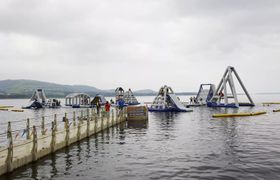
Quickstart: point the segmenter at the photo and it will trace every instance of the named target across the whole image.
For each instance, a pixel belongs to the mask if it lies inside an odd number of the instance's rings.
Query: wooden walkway
[[[55,114],[53,120],[50,124],[52,129],[47,133],[45,127],[46,124],[44,118],[42,118],[41,126],[30,126],[29,120],[27,120],[26,125],[25,134],[26,132],[26,138],[17,143],[13,143],[13,140],[17,137],[13,137],[13,132],[11,127],[11,123],[8,124],[7,136],[8,142],[6,147],[0,149],[0,175],[11,172],[15,169],[37,160],[43,157],[69,145],[113,126],[126,120],[127,114],[126,109],[120,110],[113,109],[109,112],[105,112],[103,111],[98,114],[94,109],[87,109],[84,113],[82,112],[80,117],[76,117],[75,111],[70,119],[66,113],[65,113],[64,117],[57,121],[57,117]]]

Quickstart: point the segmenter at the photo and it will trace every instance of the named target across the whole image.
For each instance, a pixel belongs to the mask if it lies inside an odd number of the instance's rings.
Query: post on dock
[[[110,116],[110,112],[109,111],[107,112],[106,110],[105,114],[106,112],[107,124],[107,128],[111,127],[110,126],[110,121],[109,120]]]
[[[43,115],[41,123],[41,134],[44,135],[45,135],[46,131],[45,130],[45,118]]]
[[[68,117],[67,119],[65,115],[65,129],[66,133],[65,138],[66,146],[69,146],[69,133],[70,131],[69,126],[69,122]]]
[[[8,122],[7,136],[8,142],[8,149],[6,162],[7,164],[7,171],[9,172],[13,171],[13,141],[11,127],[11,122]]]
[[[102,110],[101,112],[101,130],[103,130],[104,126],[104,115]]]
[[[73,126],[76,127],[76,118],[75,111],[73,111]]]
[[[77,140],[79,141],[80,140],[81,128],[81,117],[78,117],[78,123],[77,136]]]
[[[33,140],[32,155],[32,161],[36,161],[37,160],[37,156],[38,144],[38,140],[36,127],[34,124],[33,129]]]
[[[83,118],[83,110],[81,110],[81,118]]]
[[[55,152],[56,138],[56,134],[55,123],[54,122],[50,123],[52,124],[51,130],[52,130],[51,136],[52,134],[51,143],[51,152]]]
[[[57,131],[57,114],[54,114],[54,130]]]
[[[111,114],[112,112],[111,118],[112,116],[112,125],[114,125],[114,109],[113,108]]]
[[[89,115],[88,113],[87,122],[87,137],[91,136],[90,135],[90,122]]]
[[[91,108],[91,121],[93,121],[94,117],[94,110],[95,109]]]
[[[98,121],[97,114],[95,114],[94,117],[94,124],[95,122],[94,127],[94,134],[98,133],[97,132],[97,121],[98,123],[97,119]]]
[[[87,115],[87,119],[89,119],[89,115],[90,117],[89,112],[89,108],[87,108],[86,111]]]
[[[30,120],[31,119],[27,118],[26,127],[26,139],[30,139]]]

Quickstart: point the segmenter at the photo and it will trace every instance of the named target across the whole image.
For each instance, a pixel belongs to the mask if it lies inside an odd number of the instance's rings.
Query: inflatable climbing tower
[[[240,106],[253,106],[255,105],[252,99],[244,85],[234,67],[229,66],[226,70],[214,94],[214,95],[208,103],[207,101],[207,106],[210,107],[216,107],[237,108]],[[240,92],[245,94],[249,102],[247,103],[240,103],[238,99],[238,96],[236,90],[235,83],[233,79],[234,75],[236,77],[237,81],[241,87],[241,88],[243,92]]]
[[[192,111],[190,110],[189,110],[181,103],[179,99],[174,93],[171,87],[169,87],[165,85],[166,86],[161,87],[151,106],[147,109],[150,111],[157,112],[183,112]]]

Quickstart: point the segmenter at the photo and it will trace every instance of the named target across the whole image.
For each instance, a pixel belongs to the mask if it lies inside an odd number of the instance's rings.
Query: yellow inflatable
[[[6,108],[13,108],[15,106],[0,106],[1,109]]]
[[[254,116],[264,114],[266,114],[266,112],[262,111],[260,112],[245,113],[241,113],[227,114],[213,114],[212,117],[235,117],[250,116]]]
[[[13,109],[10,111],[17,112],[24,112],[24,110],[20,109]]]
[[[264,102],[261,104],[265,105],[276,104],[280,104],[280,102]]]

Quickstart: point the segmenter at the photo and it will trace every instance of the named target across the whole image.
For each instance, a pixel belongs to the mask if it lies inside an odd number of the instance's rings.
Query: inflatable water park
[[[137,100],[135,96],[134,96],[132,91],[129,87],[129,90],[125,92],[123,97],[126,104],[129,105],[136,105],[140,104]]]
[[[201,84],[199,88],[199,90],[196,96],[195,97],[191,97],[190,100],[189,105],[188,103],[187,107],[198,106],[206,105],[208,101],[209,102],[210,101],[214,94],[215,90],[215,85],[213,84]]]
[[[48,100],[43,89],[36,89],[33,94],[31,98],[30,97],[29,105],[25,107],[21,107],[25,109],[38,109],[47,107],[48,108],[56,108],[61,106],[59,100],[53,98],[49,99]]]
[[[154,112],[188,112],[192,111],[184,106],[180,101],[178,97],[177,97],[170,86],[164,85],[165,86],[161,87],[158,93],[158,94],[154,99],[153,103],[152,104],[148,109],[149,111]]]
[[[234,67],[228,66],[219,83],[217,87],[213,84],[210,83],[206,84],[200,84],[199,90],[195,97],[191,97],[190,103],[185,106],[174,93],[171,87],[165,85],[161,87],[157,95],[154,99],[152,103],[148,108],[149,111],[154,112],[184,112],[193,111],[188,107],[195,106],[199,106],[206,105],[210,107],[237,108],[241,106],[253,106],[255,105],[253,101],[241,79]],[[65,97],[65,106],[70,106],[74,108],[88,108],[95,107],[97,103],[103,106],[106,102],[105,96],[97,94],[92,100],[89,94],[83,93],[71,93]],[[53,108],[60,107],[60,102],[56,99],[47,99],[47,98],[43,89],[36,89],[31,98],[29,105],[22,108],[31,109],[37,109],[46,107]],[[115,91],[115,103],[111,98],[111,104],[118,107],[131,106],[140,104],[134,95],[130,88],[126,92],[122,87],[118,87]],[[245,94],[249,102],[239,102],[238,96],[241,93]],[[242,92],[237,93],[236,85],[240,85]]]
[[[116,87],[115,94],[116,106],[122,106],[120,107],[125,106],[138,105],[140,104],[134,95],[131,89],[129,87],[129,90],[125,92],[123,88],[122,87],[118,87],[117,89]]]
[[[209,107],[218,107],[233,108],[237,108],[240,106],[253,106],[255,105],[252,99],[239,76],[234,67],[228,66],[220,82],[217,87],[213,96],[207,103],[208,108]],[[244,93],[248,100],[248,102],[242,103],[240,103],[238,99],[238,95],[236,91],[236,88],[235,83],[233,77],[235,76],[237,80],[237,83],[241,86],[242,92],[240,93]]]

